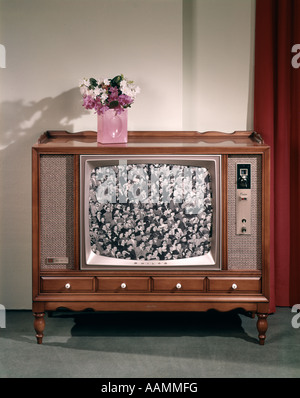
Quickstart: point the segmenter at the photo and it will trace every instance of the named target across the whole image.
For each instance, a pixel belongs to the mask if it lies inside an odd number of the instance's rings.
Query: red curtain
[[[254,129],[264,137],[266,143],[271,146],[272,155],[271,168],[271,201],[270,205],[271,213],[271,312],[275,311],[275,306],[290,306],[300,302],[300,237],[299,233],[300,223],[300,137],[300,0],[256,0],[255,72],[254,111]]]

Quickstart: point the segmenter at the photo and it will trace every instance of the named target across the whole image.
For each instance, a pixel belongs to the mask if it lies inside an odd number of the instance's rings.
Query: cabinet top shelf
[[[235,152],[242,149],[246,152],[251,151],[257,152],[264,151],[268,146],[264,144],[262,137],[254,131],[236,131],[231,133],[227,133],[214,131],[203,132],[189,131],[128,131],[128,143],[124,144],[103,144],[97,143],[97,134],[93,131],[84,131],[76,133],[72,133],[65,131],[48,131],[40,136],[33,148],[42,152],[59,152],[78,153],[82,152],[93,153],[118,153],[141,152],[144,150],[151,151],[155,149],[156,152],[163,153],[179,152],[183,153],[206,152],[216,152],[221,153],[222,149],[227,152]]]

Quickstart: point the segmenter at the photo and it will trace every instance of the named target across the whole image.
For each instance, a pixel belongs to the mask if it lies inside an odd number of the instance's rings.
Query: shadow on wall
[[[74,88],[64,92],[56,97],[48,97],[36,102],[33,101],[26,104],[23,100],[2,102],[0,106],[1,122],[1,127],[0,150],[5,149],[12,144],[16,143],[21,137],[34,138],[32,144],[36,141],[40,134],[47,130],[65,130],[73,132],[73,121],[85,114],[90,113],[82,107],[81,95],[78,88]]]
[[[0,302],[8,308],[31,308],[31,148],[41,134],[48,130],[66,130],[72,132],[76,121],[82,116],[90,113],[82,105],[81,95],[78,88],[73,88],[55,97],[51,97],[26,103],[22,100],[16,101],[5,101],[0,104],[0,216],[1,223],[0,232]],[[17,293],[12,295],[11,291],[17,291]]]

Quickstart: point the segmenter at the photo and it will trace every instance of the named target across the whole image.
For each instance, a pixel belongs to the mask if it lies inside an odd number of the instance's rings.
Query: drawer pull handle
[[[182,285],[179,283],[177,283],[176,286],[177,289],[181,289]]]
[[[121,286],[122,289],[125,289],[126,287],[126,283],[122,283]]]
[[[65,286],[66,289],[70,289],[71,285],[70,283],[66,283]]]
[[[238,284],[233,283],[232,285],[232,289],[235,290],[236,290],[238,286],[236,285]]]

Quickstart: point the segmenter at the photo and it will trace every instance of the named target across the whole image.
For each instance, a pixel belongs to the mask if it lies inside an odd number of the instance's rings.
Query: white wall
[[[227,132],[252,127],[254,0],[8,0],[0,0],[0,43],[6,48],[6,69],[0,69],[0,296],[0,303],[11,309],[20,308],[31,308],[31,147],[45,130],[62,129],[72,132],[96,129],[96,119],[94,114],[83,109],[78,87],[78,80],[83,77],[112,77],[116,74],[122,73],[137,82],[142,90],[129,112],[129,130],[219,130]]]
[[[253,128],[254,46],[255,11],[255,0],[183,0],[183,9],[183,124],[186,130],[204,131],[213,130],[228,132]]]

